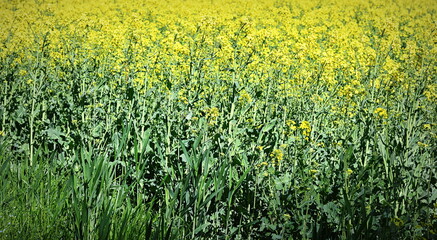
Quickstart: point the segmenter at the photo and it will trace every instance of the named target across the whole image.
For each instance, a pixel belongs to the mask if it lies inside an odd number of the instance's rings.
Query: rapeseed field
[[[322,0],[316,1],[294,0],[94,0],[0,0],[0,239],[437,239],[437,2],[433,0]]]

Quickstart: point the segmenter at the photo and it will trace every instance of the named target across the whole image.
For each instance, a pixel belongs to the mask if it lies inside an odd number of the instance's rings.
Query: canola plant
[[[435,0],[351,1],[255,0],[92,0],[0,0],[0,119],[0,174],[3,180],[0,186],[0,239],[74,238],[79,239],[366,239],[433,239],[437,237],[436,143],[437,135],[437,25]]]

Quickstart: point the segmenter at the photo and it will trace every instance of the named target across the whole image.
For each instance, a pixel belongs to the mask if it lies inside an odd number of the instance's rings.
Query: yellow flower
[[[23,69],[21,69],[18,74],[20,76],[25,76],[27,73],[27,71]]]
[[[303,135],[308,136],[310,136],[311,130],[312,130],[311,127],[310,123],[307,121],[302,121],[299,127],[299,128],[303,130]]]
[[[424,91],[424,95],[426,96],[428,100],[432,102],[436,102],[437,98],[437,84],[431,84],[429,85],[428,85],[426,90]]]
[[[295,130],[297,129],[296,122],[292,120],[286,120],[286,122],[285,122],[288,128],[287,129],[285,132],[287,135],[294,135]]]
[[[183,90],[180,90],[178,93],[178,101],[184,103],[184,104],[188,104],[188,98],[186,96],[186,92],[183,88]]]
[[[425,148],[429,146],[429,145],[419,141],[418,143],[417,141],[418,146],[421,147]]]
[[[204,111],[206,115],[206,117],[209,121],[208,125],[213,125],[215,124],[217,119],[219,115],[219,109],[216,107],[211,107],[213,108],[209,108],[205,110]]]
[[[206,116],[207,118],[216,119],[219,115],[219,111],[217,107],[213,107],[205,110]]]
[[[279,162],[283,160],[283,152],[279,149],[274,149],[270,155],[271,158],[272,156],[273,161]]]
[[[376,108],[374,112],[374,114],[375,114],[380,118],[388,119],[386,118],[388,118],[388,114],[386,109],[382,108],[378,107],[380,108]]]
[[[267,166],[269,164],[266,162],[262,162],[258,164],[256,164],[257,169],[258,168],[263,166]]]
[[[241,90],[239,94],[240,94],[239,99],[239,103],[242,104],[248,103],[252,102],[252,99],[250,95],[246,90]]]

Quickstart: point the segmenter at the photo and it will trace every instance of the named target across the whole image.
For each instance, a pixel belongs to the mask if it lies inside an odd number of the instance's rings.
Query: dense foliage
[[[435,239],[437,232],[436,144],[437,136],[437,6],[435,0],[308,1],[302,0],[168,0],[98,1],[44,0],[38,1],[0,0],[0,180],[0,239]]]

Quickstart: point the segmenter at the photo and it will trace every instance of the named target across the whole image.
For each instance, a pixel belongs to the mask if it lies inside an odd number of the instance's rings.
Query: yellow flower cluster
[[[211,107],[213,108],[208,108],[204,110],[207,120],[208,118],[208,123],[209,125],[213,125],[216,124],[218,116],[219,116],[219,109],[216,107]]]
[[[292,120],[288,120],[287,119],[286,124],[290,131],[295,131],[297,129],[296,122]]]
[[[307,121],[302,121],[299,127],[302,131],[303,135],[308,137],[309,135],[310,137],[311,129],[312,131],[310,123]]]
[[[239,96],[240,94],[239,100],[240,104],[243,104],[252,102],[252,98],[249,93],[245,90],[241,90],[243,91],[240,91]]]
[[[25,2],[1,0],[0,40],[5,45],[0,52],[0,58],[15,55],[13,66],[37,60],[38,56],[30,53],[44,51],[51,66],[58,66],[84,63],[89,59],[110,65],[106,68],[136,80],[138,85],[153,84],[161,80],[159,74],[152,74],[164,69],[172,72],[172,80],[176,81],[187,74],[200,74],[201,69],[215,70],[215,76],[233,72],[236,80],[241,81],[243,76],[249,76],[250,81],[256,80],[268,84],[258,74],[270,73],[272,68],[284,73],[292,73],[295,78],[290,79],[287,74],[280,74],[277,79],[283,95],[296,95],[301,89],[296,89],[297,84],[307,84],[322,83],[333,90],[337,84],[343,85],[338,94],[349,98],[364,94],[365,84],[360,81],[366,74],[380,72],[379,76],[368,83],[375,87],[391,88],[395,86],[407,87],[416,81],[406,77],[402,70],[402,63],[417,65],[418,60],[434,57],[437,52],[434,42],[436,37],[430,29],[435,29],[435,22],[431,14],[436,5],[430,0],[409,1],[405,0],[389,1],[336,1],[330,0],[320,3],[309,1],[275,1],[271,0],[249,1],[234,1],[224,0],[206,1],[196,0],[184,1],[172,0],[163,2],[154,0],[113,1],[101,0],[91,2],[70,0]],[[339,74],[351,80],[339,83]],[[432,93],[433,87],[428,87],[429,98],[434,100]],[[421,40],[421,45],[417,45],[417,39]],[[244,93],[242,99],[249,100]],[[106,69],[99,69],[101,75]],[[377,55],[385,57],[383,61]]]
[[[384,119],[388,118],[388,114],[386,109],[382,108],[378,107],[380,108],[376,108],[374,112],[374,114],[375,114],[380,118],[384,118]]]
[[[381,90],[386,96],[415,94],[412,89],[424,75],[429,76],[423,81],[421,105],[432,109],[436,102],[437,84],[429,77],[437,74],[436,58],[437,54],[435,14],[437,7],[433,0],[398,0],[390,1],[328,0],[320,2],[309,1],[243,0],[192,0],[182,1],[178,0],[160,1],[155,0],[81,1],[77,0],[37,1],[32,2],[0,0],[0,43],[0,58],[6,69],[16,69],[16,74],[30,89],[33,85],[30,70],[36,63],[46,66],[45,73],[52,79],[70,80],[74,78],[71,69],[80,69],[93,84],[104,78],[112,90],[126,89],[126,84],[132,84],[140,94],[152,89],[169,93],[173,85],[178,87],[177,100],[187,105],[191,101],[203,108],[212,125],[216,120],[220,110],[203,105],[205,99],[220,98],[232,91],[240,106],[248,103],[265,104],[255,98],[263,91],[274,94],[273,98],[290,99],[309,98],[314,105],[328,108],[330,113],[351,118],[355,115],[364,99],[373,103],[389,107],[389,103],[379,104]],[[305,120],[298,125],[290,119],[286,124],[288,135],[300,128],[307,139],[310,135],[312,126]],[[388,118],[388,111],[377,107],[373,116],[384,119]],[[198,95],[192,94],[193,89],[202,89]]]
[[[270,155],[271,159],[272,157],[272,162],[273,166],[278,165],[279,165],[279,163],[283,160],[284,154],[281,149],[274,149]]]

